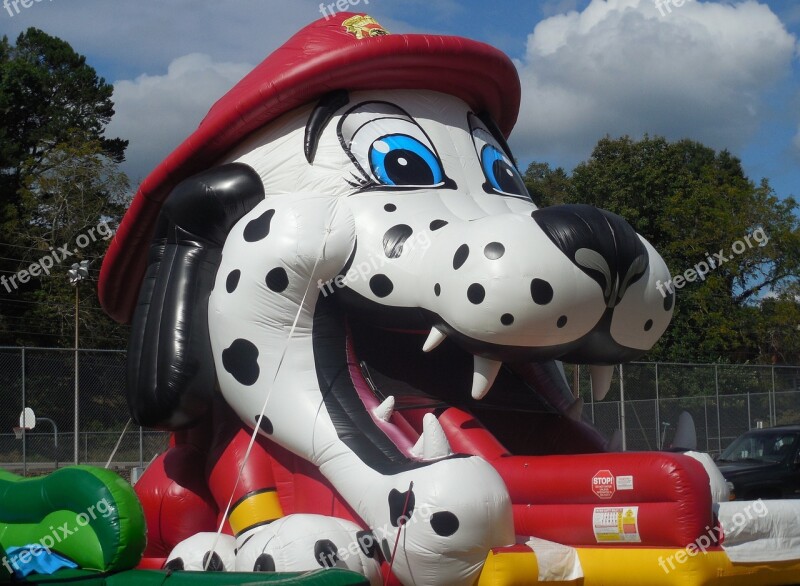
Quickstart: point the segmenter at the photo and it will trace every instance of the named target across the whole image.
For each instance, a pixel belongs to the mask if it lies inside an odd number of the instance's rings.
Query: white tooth
[[[492,385],[502,365],[502,362],[497,361],[478,356],[474,356],[474,373],[471,394],[474,399],[480,400],[485,396]]]
[[[614,370],[614,366],[589,365],[592,393],[595,400],[602,400],[609,391]]]
[[[436,348],[439,344],[447,338],[446,334],[442,332],[438,329],[433,326],[423,346],[423,352],[429,352]]]
[[[568,418],[575,421],[580,421],[582,418],[582,413],[584,404],[583,399],[579,397],[566,409],[565,413]]]
[[[393,396],[389,396],[378,406],[373,410],[373,414],[379,419],[388,422],[390,419],[393,413],[395,405],[395,400]]]
[[[424,447],[424,428],[422,433],[419,437],[415,444],[411,449],[410,452],[413,457],[419,459],[423,459]]]
[[[432,460],[444,457],[453,454],[444,431],[434,414],[428,412],[423,419],[423,432],[422,436],[423,440],[422,454],[423,460]]]

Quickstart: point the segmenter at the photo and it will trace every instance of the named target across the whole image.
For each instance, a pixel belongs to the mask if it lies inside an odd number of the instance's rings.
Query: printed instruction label
[[[593,529],[597,543],[622,543],[641,542],[638,526],[638,506],[629,506],[627,507],[595,507],[593,513]]]
[[[616,476],[616,489],[621,491],[624,490],[633,490],[634,486],[634,480],[632,475],[625,476]]]

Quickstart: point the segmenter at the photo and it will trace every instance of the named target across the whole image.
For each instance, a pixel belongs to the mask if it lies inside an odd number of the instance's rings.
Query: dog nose
[[[461,223],[452,222],[436,232],[430,246],[415,263],[426,282],[420,290],[420,306],[431,313],[432,334],[444,334],[477,356],[504,361],[561,358],[596,364],[607,364],[634,359],[651,346],[667,326],[670,315],[656,287],[658,280],[666,281],[670,276],[662,258],[618,215],[586,205],[563,205],[521,214],[492,215]]]
[[[574,265],[600,285],[608,308],[614,308],[622,298],[629,286],[641,277],[648,268],[648,253],[632,227],[621,217],[613,213],[587,205],[574,205],[570,204],[544,208],[531,213],[532,217],[547,236],[570,260]]]

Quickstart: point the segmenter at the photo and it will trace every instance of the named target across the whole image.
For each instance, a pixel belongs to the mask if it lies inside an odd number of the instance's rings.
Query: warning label
[[[633,477],[631,474],[626,476],[616,476],[616,489],[621,491],[626,490],[634,490],[634,484]]]
[[[609,470],[600,470],[592,477],[592,490],[599,499],[611,499],[616,491],[615,478]]]
[[[598,543],[622,543],[641,542],[638,526],[638,505],[628,507],[595,507],[593,513],[593,527],[595,538]]]

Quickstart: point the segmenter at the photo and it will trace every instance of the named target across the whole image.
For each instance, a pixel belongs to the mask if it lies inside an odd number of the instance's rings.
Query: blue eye
[[[528,196],[527,189],[521,176],[505,155],[497,148],[490,144],[486,144],[481,151],[481,163],[483,171],[492,188],[503,193]]]
[[[444,175],[441,163],[431,149],[415,138],[404,134],[395,134],[382,137],[371,144],[369,152],[369,159],[371,168],[374,175],[382,184],[395,186],[424,186],[437,185],[443,181]]]

